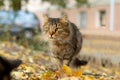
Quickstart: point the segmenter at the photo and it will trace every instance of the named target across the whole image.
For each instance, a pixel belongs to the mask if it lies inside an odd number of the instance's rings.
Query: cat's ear
[[[61,18],[62,21],[67,22],[68,22],[68,18],[67,14],[63,14]]]
[[[43,14],[44,23],[47,23],[49,20],[49,18],[47,14]]]

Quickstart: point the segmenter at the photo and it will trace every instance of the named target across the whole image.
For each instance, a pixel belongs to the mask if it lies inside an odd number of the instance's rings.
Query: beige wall
[[[89,26],[93,29],[107,29],[108,31],[109,27],[109,15],[110,17],[109,12],[109,6],[107,5],[105,6],[97,6],[91,7],[91,9],[89,13],[89,19],[88,19],[91,25]],[[106,26],[105,27],[99,26],[94,25],[96,24],[96,14],[97,10],[98,12],[102,10],[105,10],[106,11],[106,15],[105,22]]]
[[[115,22],[114,27],[115,25],[115,30],[120,32],[120,4],[116,4],[115,9]]]
[[[74,8],[62,10],[67,13],[69,17],[69,20],[74,23],[79,27],[79,24],[78,21],[79,23],[78,18],[79,18],[78,15],[81,11],[86,11],[87,13],[87,25],[85,29],[86,30],[104,30],[109,31],[110,29],[109,30],[110,18],[110,5],[102,5],[104,6],[99,6],[85,7],[86,6],[79,8]],[[106,19],[105,17],[106,21],[106,26],[105,27],[97,26],[96,25],[96,12],[101,10],[106,10]],[[115,11],[114,26],[114,31],[120,31],[120,4],[116,4],[115,7]],[[48,14],[52,17],[60,17],[61,13],[61,11],[59,10],[50,10],[52,11],[47,11]],[[47,13],[45,12],[37,12],[38,17],[41,19],[42,18],[38,16],[41,16],[42,13]]]

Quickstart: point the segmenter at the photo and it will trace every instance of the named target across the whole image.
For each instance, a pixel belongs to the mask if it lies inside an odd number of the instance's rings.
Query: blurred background
[[[83,35],[84,40],[83,41],[83,47],[81,51],[80,57],[82,58],[101,65],[105,67],[115,67],[119,68],[120,66],[120,21],[120,0],[0,0],[0,43],[6,42],[4,41],[14,42],[25,47],[25,48],[29,48],[33,50],[43,51],[44,52],[48,52],[48,48],[47,46],[48,42],[41,37],[42,26],[43,24],[42,14],[45,13],[52,17],[60,17],[62,13],[66,13],[68,16],[70,21],[76,24],[80,30]]]

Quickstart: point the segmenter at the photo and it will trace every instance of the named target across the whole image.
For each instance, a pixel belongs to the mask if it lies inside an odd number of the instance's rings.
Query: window
[[[107,11],[103,10],[99,12],[100,14],[99,20],[100,22],[100,26],[105,27],[106,25],[106,12]]]
[[[80,12],[79,17],[79,23],[80,27],[85,28],[87,23],[87,16],[86,12]]]

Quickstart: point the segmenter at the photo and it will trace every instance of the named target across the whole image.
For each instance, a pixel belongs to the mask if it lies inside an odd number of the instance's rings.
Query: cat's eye
[[[57,29],[59,28],[55,28],[55,31],[59,30]]]
[[[60,24],[59,22],[57,25],[58,27],[62,25]]]

